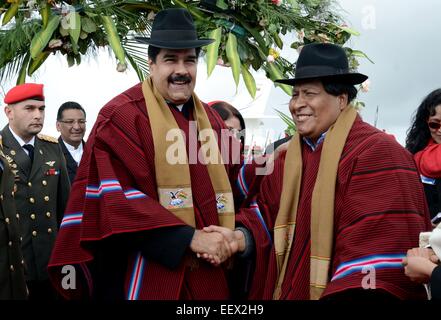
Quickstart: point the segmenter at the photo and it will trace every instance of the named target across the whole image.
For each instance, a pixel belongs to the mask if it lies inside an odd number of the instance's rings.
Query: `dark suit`
[[[70,190],[70,185],[64,157],[56,139],[42,138],[36,135],[34,147],[34,158],[33,162],[11,133],[8,125],[1,132],[3,140],[4,154],[12,160],[11,166],[14,172],[17,189],[15,196],[17,211],[20,216],[20,230],[23,238],[22,249],[26,266],[26,281],[36,284],[48,282],[47,266],[58,229],[59,224],[63,216]],[[32,298],[32,288],[30,287],[30,293]]]
[[[265,154],[271,154],[281,145],[286,142],[291,140],[292,136],[287,136],[289,137],[285,137],[276,141],[272,144],[267,147],[265,151]]]
[[[59,143],[66,160],[68,175],[69,175],[69,179],[71,183],[72,184],[74,180],[78,166],[76,162],[73,158],[62,139],[61,135],[58,139]],[[83,140],[82,145],[83,143],[83,150],[85,144]]]
[[[27,292],[24,271],[24,263],[21,248],[21,243],[19,229],[19,220],[16,209],[14,199],[14,176],[9,167],[9,164],[0,148],[0,161],[4,170],[0,170],[0,300],[11,299],[27,299]]]

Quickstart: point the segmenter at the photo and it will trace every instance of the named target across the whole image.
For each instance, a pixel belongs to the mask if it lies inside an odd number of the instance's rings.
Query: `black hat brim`
[[[310,80],[331,79],[341,82],[353,85],[360,84],[367,80],[369,76],[359,73],[351,73],[347,74],[327,75],[319,76],[303,77],[299,77],[291,79],[279,79],[274,81],[274,82],[293,86],[298,83],[301,82]]]
[[[205,46],[215,41],[214,39],[203,39],[191,40],[175,41],[177,40],[171,41],[166,41],[152,40],[151,38],[143,37],[134,37],[138,42],[154,46],[155,47],[167,49],[186,49],[197,48]]]

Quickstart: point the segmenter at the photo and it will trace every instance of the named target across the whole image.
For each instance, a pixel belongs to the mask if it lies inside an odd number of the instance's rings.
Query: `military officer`
[[[25,271],[30,300],[37,299],[54,298],[55,294],[48,279],[47,266],[59,224],[63,216],[70,189],[70,185],[64,157],[58,143],[57,139],[39,134],[44,124],[45,102],[43,91],[43,85],[30,83],[16,86],[7,93],[4,100],[6,104],[5,113],[9,122],[1,132],[5,156],[11,160],[11,166],[15,175],[15,200],[22,239],[22,249],[26,266]]]
[[[21,249],[21,244],[19,230],[19,222],[14,200],[14,176],[9,166],[10,164],[3,152],[0,139],[0,300],[23,300],[27,298],[27,291],[24,273],[24,262]]]

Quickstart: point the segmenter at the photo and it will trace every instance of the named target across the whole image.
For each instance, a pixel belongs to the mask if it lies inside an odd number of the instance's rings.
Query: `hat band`
[[[309,66],[301,67],[296,69],[295,78],[303,78],[308,77],[313,78],[325,76],[340,75],[346,74],[350,74],[349,70],[345,68],[345,69],[336,68],[331,66],[315,65],[311,66]]]
[[[192,30],[184,30],[180,29],[182,30],[158,30],[152,31],[151,35],[150,40],[159,41],[168,41],[166,42],[174,41],[178,41],[197,40],[197,35],[196,31]]]

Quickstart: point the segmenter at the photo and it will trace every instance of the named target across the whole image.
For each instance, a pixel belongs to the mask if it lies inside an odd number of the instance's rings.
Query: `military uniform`
[[[56,139],[41,135],[35,137],[33,162],[11,133],[8,124],[1,132],[5,154],[11,162],[11,166],[15,175],[15,184],[17,189],[15,193],[15,198],[22,239],[22,249],[26,266],[26,281],[39,282],[48,281],[47,266],[60,222],[63,216],[70,189],[70,185],[64,157]]]
[[[24,262],[21,250],[21,243],[19,231],[19,217],[16,210],[14,199],[14,176],[10,170],[8,161],[0,148],[0,161],[2,168],[0,171],[0,300],[11,299],[27,299],[27,291],[24,273]]]

